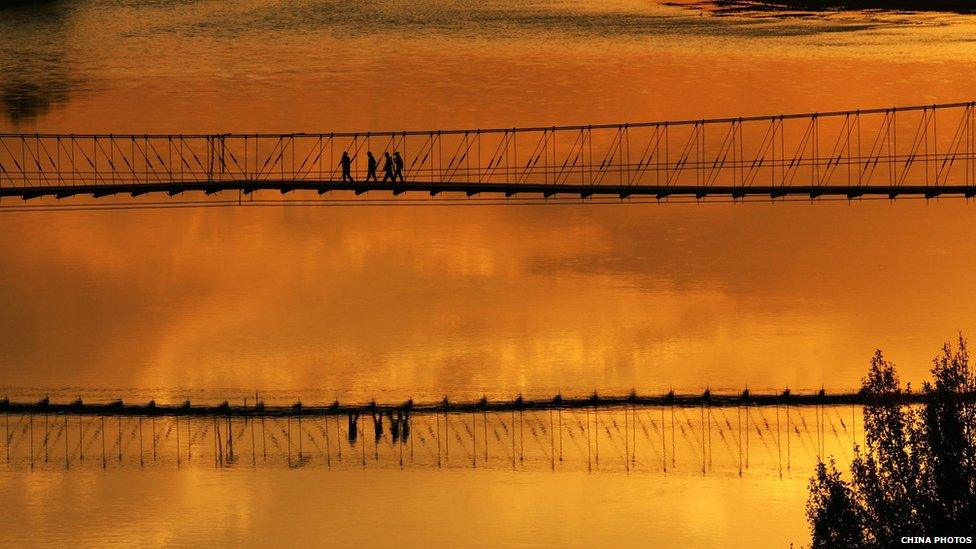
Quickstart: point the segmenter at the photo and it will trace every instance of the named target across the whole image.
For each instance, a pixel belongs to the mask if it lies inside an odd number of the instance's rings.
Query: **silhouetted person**
[[[371,151],[367,151],[367,175],[365,179],[366,183],[371,180],[375,182],[377,181],[377,177],[376,173],[377,167],[377,161]]]
[[[355,183],[351,175],[351,159],[348,154],[348,152],[343,152],[341,159],[342,177],[342,182],[348,182]]]
[[[394,181],[398,180],[401,182],[405,182],[403,174],[404,162],[398,151],[396,151],[393,156],[395,168]]]
[[[394,168],[394,162],[389,153],[384,151],[384,162],[383,166],[384,174],[383,182],[390,181],[395,181]]]

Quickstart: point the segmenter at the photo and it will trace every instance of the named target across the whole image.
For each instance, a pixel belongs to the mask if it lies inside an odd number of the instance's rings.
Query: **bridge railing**
[[[383,132],[264,134],[155,135],[0,134],[0,189],[95,189],[122,185],[147,187],[147,192],[176,184],[202,186],[223,183],[247,192],[274,182],[309,183],[342,183],[340,156],[349,153],[354,183],[363,184],[367,178],[367,152],[372,151],[378,164],[377,177],[383,179],[384,154],[399,152],[404,162],[403,177],[409,183],[504,186],[515,190],[524,187],[569,187],[740,188],[963,186],[976,186],[976,106],[973,102],[884,109],[739,118],[582,126]]]

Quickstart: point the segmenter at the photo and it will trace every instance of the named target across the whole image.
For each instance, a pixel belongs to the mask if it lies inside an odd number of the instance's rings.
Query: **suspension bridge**
[[[346,404],[267,406],[259,400],[237,404],[126,404],[121,401],[102,403],[0,400],[3,417],[5,465],[27,469],[138,466],[183,466],[245,467],[270,466],[342,468],[497,468],[641,472],[747,473],[750,468],[781,475],[795,467],[806,475],[814,463],[828,455],[849,458],[857,444],[863,444],[863,410],[872,406],[921,404],[932,396],[920,393],[872,394],[790,394],[713,394],[707,391],[699,395],[599,396],[526,400],[489,401],[381,404]],[[952,396],[972,403],[976,394],[959,394]]]
[[[269,134],[0,134],[0,209],[42,203],[47,207],[69,207],[81,201],[114,197],[112,203],[137,203],[154,195],[171,204],[189,196],[245,204],[292,193],[304,200],[395,201],[405,193],[425,200],[517,199],[606,201],[673,200],[822,199],[976,197],[976,102],[732,118],[566,126],[414,131]],[[402,179],[368,180],[366,152],[372,151],[382,166],[385,153],[399,152],[403,159]],[[341,175],[341,154],[350,155],[349,177]]]

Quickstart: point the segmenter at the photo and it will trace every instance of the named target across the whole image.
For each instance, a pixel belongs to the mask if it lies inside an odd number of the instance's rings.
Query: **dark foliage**
[[[966,341],[960,336],[956,349],[947,343],[935,361],[932,371],[934,383],[926,383],[921,390],[927,396],[925,405],[912,407],[880,402],[864,408],[865,448],[856,448],[851,470],[851,482],[845,481],[833,461],[818,464],[816,474],[811,478],[807,514],[811,526],[813,547],[887,547],[900,544],[902,536],[973,536],[976,532],[976,408],[971,397],[976,389],[976,377],[970,367]],[[878,350],[872,359],[867,377],[862,380],[862,392],[868,396],[897,394],[903,391],[894,366]]]

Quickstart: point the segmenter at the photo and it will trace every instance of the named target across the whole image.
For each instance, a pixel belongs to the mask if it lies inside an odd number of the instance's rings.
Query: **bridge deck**
[[[944,196],[976,197],[976,185],[868,185],[864,186],[812,185],[696,186],[686,185],[674,186],[640,185],[529,183],[509,184],[501,183],[456,182],[358,183],[335,181],[258,181],[237,180],[233,181],[206,181],[159,183],[121,183],[90,185],[71,185],[0,187],[0,197],[14,197],[26,200],[44,197],[65,198],[81,195],[89,195],[96,198],[118,195],[139,196],[151,194],[164,194],[172,196],[196,191],[208,195],[226,192],[238,192],[248,195],[257,191],[275,191],[283,194],[295,191],[315,192],[320,195],[331,192],[352,192],[358,195],[379,192],[390,193],[395,196],[407,193],[422,193],[431,196],[447,193],[462,194],[469,197],[478,195],[562,197],[597,198],[611,198],[649,197],[659,199],[674,197],[722,197],[736,199],[751,197],[805,197],[813,199],[821,197],[838,197],[855,198],[865,196],[896,198],[900,196],[915,196],[929,198]]]
[[[47,400],[36,402],[14,402],[0,399],[0,412],[127,416],[261,416],[275,417],[296,416],[325,416],[377,412],[410,411],[420,413],[442,412],[446,413],[497,412],[520,410],[547,410],[564,409],[673,406],[678,407],[697,407],[705,405],[717,407],[746,405],[757,406],[788,405],[792,406],[845,405],[917,404],[927,402],[933,396],[923,393],[903,393],[879,395],[860,393],[754,394],[746,392],[741,394],[680,394],[608,396],[538,399],[531,400],[519,398],[505,401],[487,401],[420,403],[408,402],[393,404],[341,404],[337,401],[327,405],[303,405],[299,403],[289,406],[247,406],[231,405],[227,402],[217,405],[193,405],[188,401],[180,405],[127,404],[120,400],[109,403],[85,403],[80,400],[68,403],[54,403]],[[976,393],[966,393],[951,396],[966,401],[976,401]]]

